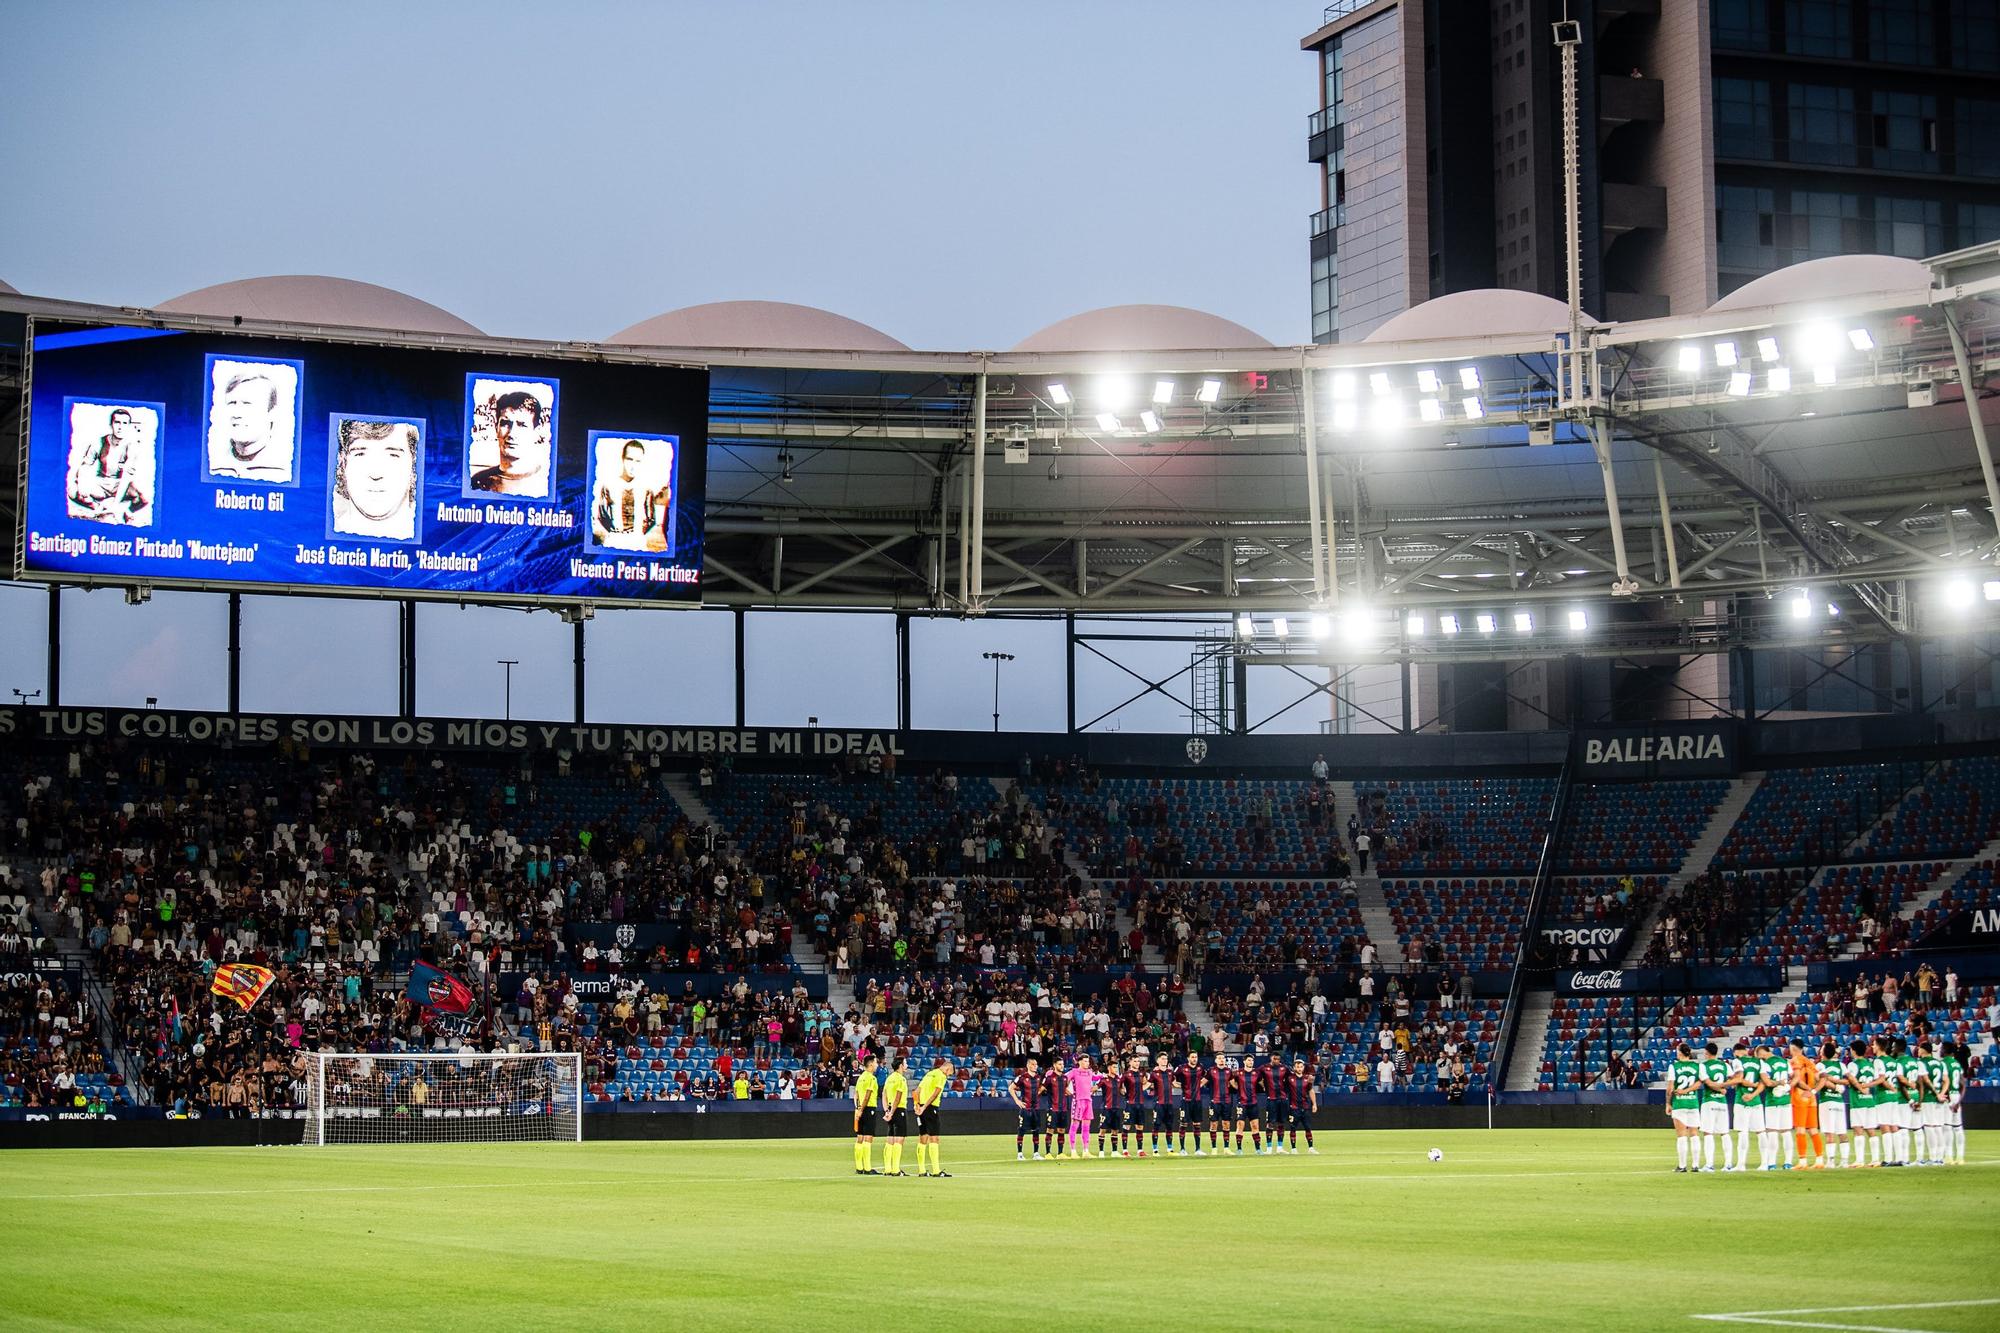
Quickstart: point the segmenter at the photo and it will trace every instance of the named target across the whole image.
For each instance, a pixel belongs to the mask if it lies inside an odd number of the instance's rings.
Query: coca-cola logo
[[[1568,989],[1579,991],[1615,991],[1623,989],[1623,973],[1617,969],[1594,972],[1578,972],[1571,975],[1568,982]]]

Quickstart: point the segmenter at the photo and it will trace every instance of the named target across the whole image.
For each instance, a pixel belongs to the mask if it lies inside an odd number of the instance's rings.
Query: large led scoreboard
[[[35,319],[26,360],[29,391],[18,571],[21,578],[113,584],[372,594],[465,600],[699,603],[701,593],[708,375],[701,369],[516,354]]]

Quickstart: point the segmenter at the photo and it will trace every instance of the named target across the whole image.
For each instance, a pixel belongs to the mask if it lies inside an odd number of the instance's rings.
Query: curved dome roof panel
[[[744,300],[701,304],[670,311],[635,324],[608,337],[606,343],[672,347],[745,348],[862,351],[908,351],[906,344],[866,324],[816,307],[774,301]]]
[[[1931,269],[1917,260],[1885,255],[1857,254],[1823,257],[1794,264],[1754,279],[1709,306],[1709,311],[1718,312],[1791,305],[1877,295],[1907,298],[1908,305],[1927,302],[1931,284]]]
[[[479,335],[481,330],[445,310],[407,294],[371,283],[318,275],[280,275],[246,279],[209,286],[157,303],[154,309],[167,313],[193,314],[437,334]]]
[[[1022,340],[1011,350],[1023,352],[1069,351],[1165,351],[1272,347],[1273,343],[1240,324],[1212,314],[1184,307],[1142,304],[1106,307],[1081,313],[1051,324]]]
[[[1570,321],[1566,303],[1536,292],[1495,288],[1466,290],[1434,298],[1397,314],[1363,337],[1364,343],[1526,334],[1551,333],[1567,330]],[[1597,322],[1587,312],[1583,317],[1586,324]]]

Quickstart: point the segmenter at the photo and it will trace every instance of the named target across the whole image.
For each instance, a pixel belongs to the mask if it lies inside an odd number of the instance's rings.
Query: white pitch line
[[[1934,1333],[1934,1331],[1897,1326],[1781,1318],[1776,1316],[1820,1314],[1867,1313],[1882,1311],[1918,1310],[1981,1307],[2000,1305],[2000,1298],[1980,1298],[1967,1300],[1803,1308],[1725,1313],[1692,1314],[1688,1317],[1703,1321],[1814,1329],[1842,1330],[1848,1333]]]

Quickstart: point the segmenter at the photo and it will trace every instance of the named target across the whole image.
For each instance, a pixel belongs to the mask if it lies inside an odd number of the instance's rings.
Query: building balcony
[[[1308,120],[1308,160],[1312,162],[1323,162],[1334,152],[1340,149],[1344,142],[1344,125],[1336,119],[1337,107],[1327,107],[1311,114]]]
[[[1610,238],[1635,230],[1646,228],[1664,230],[1667,225],[1667,190],[1661,186],[1607,182],[1601,185],[1600,229]]]
[[[1600,141],[1618,128],[1635,121],[1658,123],[1664,120],[1664,87],[1661,80],[1643,77],[1633,78],[1628,75],[1607,75],[1599,77],[1597,115],[1599,126]]]
[[[1310,238],[1317,238],[1330,232],[1345,221],[1343,205],[1336,205],[1310,214]]]

